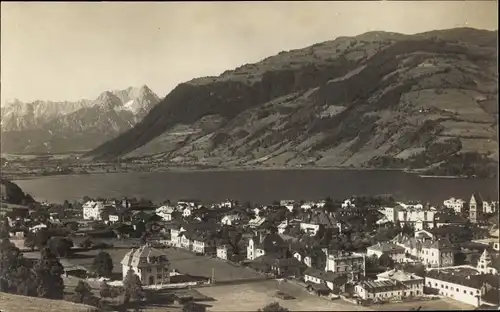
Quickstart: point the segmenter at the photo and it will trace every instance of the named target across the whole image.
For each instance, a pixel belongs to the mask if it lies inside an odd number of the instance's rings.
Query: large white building
[[[477,307],[481,305],[481,298],[486,292],[485,282],[490,278],[498,279],[497,275],[466,275],[466,276],[449,273],[444,273],[438,270],[434,270],[427,272],[425,279],[425,286],[430,289],[434,289],[439,295],[448,297],[455,300]]]
[[[86,220],[98,220],[98,221],[102,220],[101,214],[104,208],[104,203],[101,201],[96,201],[90,200],[83,204],[82,209],[83,207],[83,219]]]
[[[169,262],[165,253],[148,245],[145,245],[137,249],[133,249],[128,252],[121,261],[123,278],[124,280],[130,268],[137,275],[138,275],[143,285],[151,285],[168,284],[170,280],[169,267]]]
[[[435,225],[435,219],[436,211],[431,209],[416,208],[413,206],[408,206],[404,207],[400,205],[394,207],[385,207],[379,211],[384,215],[384,219],[395,224],[399,223],[402,228],[406,224],[416,230],[429,229],[433,228]]]
[[[449,199],[443,201],[444,206],[450,209],[452,209],[457,213],[463,213],[467,203],[463,200],[452,197]]]
[[[454,266],[454,249],[450,242],[446,240],[422,239],[398,235],[393,239],[393,243],[404,248],[405,250],[405,254],[409,255],[415,260],[420,262],[429,267],[439,267]]]

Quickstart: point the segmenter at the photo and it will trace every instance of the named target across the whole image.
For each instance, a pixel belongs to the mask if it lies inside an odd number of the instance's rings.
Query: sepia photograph
[[[209,1],[191,2],[147,1],[125,2],[1,1],[0,46],[0,312],[240,312],[500,310],[498,87],[498,1],[351,1]]]

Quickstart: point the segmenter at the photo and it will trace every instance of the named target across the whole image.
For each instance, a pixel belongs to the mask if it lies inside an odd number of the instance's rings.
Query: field
[[[408,302],[402,303],[394,303],[382,305],[375,305],[371,307],[375,309],[381,311],[403,311],[407,310],[421,306],[421,311],[440,310],[472,310],[476,309],[473,306],[466,304],[447,298],[442,299],[429,301]]]
[[[239,266],[238,265],[215,258],[210,258],[206,256],[197,256],[191,252],[185,250],[172,248],[166,248],[162,249],[166,254],[171,264],[169,268],[175,269],[181,273],[199,277],[211,278],[213,271],[216,281],[223,282],[239,280],[261,279],[263,276],[248,268]],[[128,248],[112,248],[103,250],[111,255],[114,266],[113,271],[116,279],[121,279],[122,275],[122,267],[120,263],[126,253],[131,250]],[[91,251],[82,252],[75,254],[74,257],[68,259],[69,263],[81,265],[89,269],[94,258],[100,250],[89,250]],[[24,255],[31,258],[38,257],[38,252],[31,253],[29,252]]]
[[[267,281],[250,283],[235,285],[206,287],[196,289],[201,293],[216,300],[212,302],[207,303],[209,311],[255,311],[272,302],[277,301],[283,306],[293,311],[367,311],[372,310],[366,307],[357,306],[338,300],[332,301],[309,294],[305,289],[291,282],[284,282],[280,284],[275,280],[269,280]],[[279,290],[293,296],[297,299],[287,300],[282,300],[274,297],[275,292]]]
[[[0,292],[0,311],[5,312],[15,312],[19,311],[28,312],[37,312],[41,311],[48,312],[85,312],[96,311],[96,309],[92,307],[60,300],[51,300],[39,298],[22,296],[14,295]]]

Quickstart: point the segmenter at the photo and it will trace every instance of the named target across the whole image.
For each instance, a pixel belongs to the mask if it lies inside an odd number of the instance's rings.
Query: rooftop
[[[144,245],[137,249],[133,248],[125,255],[120,264],[132,267],[138,267],[147,266],[159,262],[168,262],[166,254],[162,251],[158,249],[151,247],[148,245]]]

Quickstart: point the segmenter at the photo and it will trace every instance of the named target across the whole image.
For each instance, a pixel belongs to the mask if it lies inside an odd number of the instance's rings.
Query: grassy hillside
[[[21,296],[0,292],[0,311],[5,312],[14,312],[18,311],[29,312],[38,312],[42,311],[47,312],[94,312],[99,311],[93,307],[60,300],[54,300],[32,297]]]
[[[94,159],[109,160],[119,156],[134,159],[140,158],[172,165],[202,164],[232,166],[240,165],[257,166],[292,166],[312,164],[319,166],[428,168],[456,161],[463,154],[472,152],[480,155],[475,158],[486,164],[498,159],[497,136],[498,93],[497,82],[496,32],[463,28],[409,35],[381,32],[370,32],[353,38],[343,37],[302,49],[279,53],[258,63],[245,65],[216,77],[198,78],[179,85],[138,124],[132,129],[87,154]],[[438,151],[449,144],[453,148],[444,152]]]

